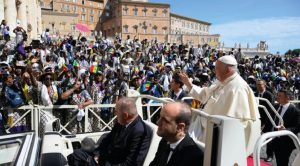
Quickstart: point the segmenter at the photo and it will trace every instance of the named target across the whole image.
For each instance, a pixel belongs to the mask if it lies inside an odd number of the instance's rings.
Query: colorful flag
[[[145,90],[148,91],[151,85],[151,82],[149,81],[147,81],[145,85]]]
[[[94,65],[93,64],[90,68],[90,72],[92,73],[96,73],[98,71],[98,67]]]
[[[78,61],[76,60],[73,61],[73,66],[76,67],[80,68],[80,65]]]
[[[61,68],[64,70],[62,71],[68,71],[68,68],[64,63]]]

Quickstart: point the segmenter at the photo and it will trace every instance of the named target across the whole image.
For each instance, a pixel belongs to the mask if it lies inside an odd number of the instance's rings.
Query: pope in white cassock
[[[249,156],[253,151],[253,147],[256,140],[250,139],[256,137],[261,133],[254,132],[253,127],[255,123],[255,125],[260,124],[258,108],[253,91],[238,73],[237,66],[237,62],[235,58],[229,55],[224,55],[226,56],[221,57],[216,61],[215,72],[217,80],[209,87],[205,87],[201,88],[192,84],[185,73],[180,74],[181,79],[188,88],[191,96],[205,104],[203,111],[211,115],[219,115],[226,116],[239,119],[243,125],[245,129],[245,135],[246,151]],[[205,135],[201,135],[201,141],[205,141]],[[202,134],[206,134],[203,131]]]

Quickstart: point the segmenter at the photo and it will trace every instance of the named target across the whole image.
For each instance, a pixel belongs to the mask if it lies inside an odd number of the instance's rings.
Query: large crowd
[[[281,89],[288,89],[293,92],[294,99],[298,99],[300,86],[300,70],[299,55],[276,55],[271,54],[265,57],[248,58],[238,49],[233,49],[229,52],[211,48],[208,44],[195,46],[185,44],[167,43],[146,39],[140,40],[135,37],[131,39],[128,35],[125,39],[117,36],[112,40],[100,37],[90,40],[81,34],[77,37],[70,35],[58,36],[54,39],[50,36],[48,28],[43,33],[40,40],[33,40],[29,43],[27,39],[26,31],[19,26],[13,30],[16,37],[12,40],[8,34],[9,28],[2,20],[1,27],[0,60],[0,72],[1,82],[0,119],[2,128],[11,123],[10,115],[16,113],[9,108],[15,108],[25,105],[34,104],[46,106],[57,105],[78,105],[79,110],[69,111],[53,111],[54,116],[61,117],[62,122],[67,122],[69,117],[74,113],[80,115],[83,108],[91,104],[106,104],[115,103],[120,98],[126,95],[127,89],[134,89],[143,94],[148,94],[157,97],[169,97],[177,100],[183,98],[178,96],[178,89],[187,90],[176,73],[183,72],[187,74],[194,84],[202,87],[211,85],[216,79],[214,71],[216,60],[223,55],[232,55],[237,59],[239,72],[243,79],[247,81],[251,88],[256,92],[256,79],[262,79],[266,81],[268,90],[275,94]],[[98,109],[97,113],[104,119],[109,119],[113,114],[110,109]],[[202,104],[194,101],[189,103],[198,108]],[[77,121],[81,120],[81,116],[77,116]]]

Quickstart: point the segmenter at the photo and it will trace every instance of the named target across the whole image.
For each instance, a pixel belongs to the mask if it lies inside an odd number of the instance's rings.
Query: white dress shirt
[[[288,104],[282,105],[282,109],[280,115],[282,117],[282,119],[287,110],[290,105],[290,103],[286,103]]]
[[[175,149],[185,137],[182,137],[181,139],[174,143],[171,143],[170,146],[171,150],[172,149],[169,154],[167,162],[168,163],[173,153],[173,149],[174,151]]]

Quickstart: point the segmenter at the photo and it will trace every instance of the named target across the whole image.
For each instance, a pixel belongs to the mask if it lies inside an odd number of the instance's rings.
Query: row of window
[[[209,27],[207,25],[203,25],[198,23],[189,22],[182,20],[172,20],[171,23],[171,25],[178,24],[176,25],[180,25],[180,23],[182,27],[191,29],[198,30],[206,32],[208,32]]]
[[[80,0],[64,0],[67,2],[71,2],[75,3],[80,2]],[[82,5],[86,5],[86,1],[85,0],[81,0],[81,6]],[[89,5],[92,6],[94,5],[93,2],[90,1]],[[98,3],[98,7],[101,7],[101,3]]]
[[[157,9],[153,9],[153,10],[148,12],[148,10],[145,6],[141,11],[142,11],[142,16],[152,16],[156,17],[159,12],[159,10]],[[132,9],[133,11],[133,15],[135,16],[139,16],[139,8],[136,7]],[[126,5],[123,9],[123,15],[128,15],[129,8]],[[168,11],[169,10],[165,9],[163,10],[162,11],[162,15],[163,17],[167,17]]]
[[[171,34],[181,34],[194,35],[201,35],[201,33],[197,32],[195,33],[182,31],[176,30],[171,30]]]
[[[81,14],[81,20],[83,21],[87,21],[94,22],[94,16],[93,15],[89,15],[89,20],[87,20],[86,16],[87,18],[86,14]]]
[[[76,6],[61,4],[61,11],[64,12],[69,12],[74,11],[72,12],[76,13],[78,9],[78,7]],[[85,13],[89,11],[90,14],[94,14],[95,12],[95,10],[94,9],[90,9],[84,8],[82,6],[81,11],[83,13]],[[98,14],[100,17],[101,13],[101,10],[99,10]]]
[[[124,25],[126,26],[123,26],[123,31],[124,33],[128,33],[129,32],[129,28],[128,25]],[[148,28],[145,26],[143,27],[142,28],[142,32],[145,34],[149,33],[148,32]],[[152,29],[152,34],[157,34],[157,29],[158,29],[155,25]],[[133,31],[134,33],[138,33],[138,29],[137,27],[133,27]],[[167,34],[167,30],[166,28],[162,28],[162,32],[163,34]]]

